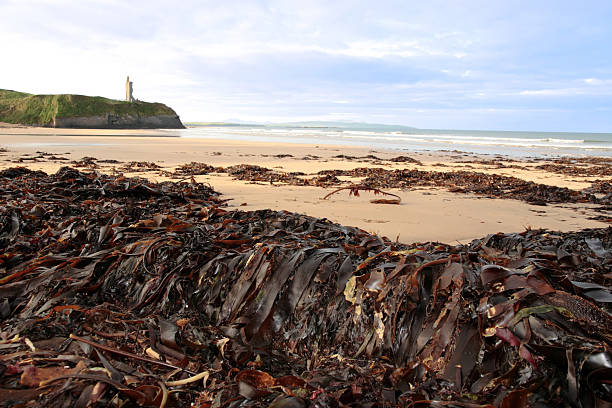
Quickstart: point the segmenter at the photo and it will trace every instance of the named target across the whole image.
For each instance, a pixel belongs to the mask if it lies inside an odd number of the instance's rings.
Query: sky
[[[36,93],[74,93],[124,99],[126,74],[134,81],[134,96],[140,100],[163,102],[174,108],[184,121],[233,121],[284,122],[308,120],[354,121],[406,125],[420,128],[612,132],[612,1],[428,0],[364,0],[211,1],[105,0],[0,0],[0,88]]]

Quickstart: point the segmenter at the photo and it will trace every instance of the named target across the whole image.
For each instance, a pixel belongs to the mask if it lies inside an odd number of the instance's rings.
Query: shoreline
[[[0,147],[9,151],[0,153],[0,169],[21,166],[52,173],[63,166],[71,166],[84,157],[95,157],[96,171],[144,177],[157,182],[171,180],[167,175],[183,164],[194,162],[225,168],[243,164],[260,166],[280,173],[305,173],[302,178],[313,177],[322,170],[339,170],[350,171],[361,167],[438,172],[462,171],[511,177],[580,191],[599,179],[611,181],[611,177],[560,174],[536,167],[555,164],[551,159],[520,160],[507,158],[498,161],[493,157],[460,152],[401,152],[370,148],[284,143],[248,142],[233,140],[166,137],[172,131],[156,131],[152,138],[149,131],[132,130],[125,136],[104,130],[46,129],[40,137],[40,128],[20,128],[16,133],[14,128],[0,128]],[[383,190],[402,196],[401,205],[372,204],[368,201],[374,196],[349,197],[347,193],[337,194],[329,200],[321,200],[334,188],[296,186],[277,183],[235,180],[230,174],[212,173],[193,176],[196,181],[206,182],[228,199],[228,209],[254,210],[267,208],[301,213],[360,228],[402,242],[466,242],[496,232],[521,232],[528,228],[567,231],[610,226],[610,223],[587,219],[596,215],[595,206],[586,204],[553,204],[538,206],[507,198],[486,198],[477,195],[452,193],[446,188],[416,186],[402,189],[392,188]],[[341,182],[358,183],[359,178],[342,175]],[[159,168],[149,169],[143,164],[128,166],[131,162],[156,164]],[[421,163],[389,161],[402,156]],[[59,144],[44,143],[60,133]]]
[[[267,126],[191,127],[185,131],[185,136],[209,139],[220,138],[245,141],[274,142],[283,141],[286,135],[290,139],[295,139],[290,143],[337,145],[348,147],[366,146],[384,150],[403,152],[452,152],[463,151],[481,155],[497,156],[501,150],[503,156],[517,158],[549,158],[569,156],[583,156],[612,157],[612,133],[590,134],[570,132],[531,132],[444,130],[436,129],[413,129],[408,131],[390,126],[352,127],[348,124],[321,128],[272,125]]]
[[[305,146],[318,145],[343,149],[374,149],[382,151],[399,153],[449,153],[470,154],[482,157],[500,157],[519,160],[550,160],[566,157],[589,157],[612,158],[612,133],[546,132],[475,130],[414,129],[414,132],[398,132],[375,128],[364,130],[351,128],[321,127],[298,127],[287,125],[189,126],[184,129],[89,129],[41,127],[0,123],[0,135],[61,136],[175,137],[189,139],[202,139],[214,142],[225,141],[282,144]],[[568,135],[586,138],[582,140],[561,137]],[[509,139],[506,134],[523,136]],[[588,136],[597,137],[602,140],[590,140]],[[605,147],[588,144],[605,143]],[[555,141],[561,145],[547,144]],[[559,135],[561,139],[549,137]],[[536,144],[520,143],[530,141]],[[426,142],[420,138],[431,139]]]

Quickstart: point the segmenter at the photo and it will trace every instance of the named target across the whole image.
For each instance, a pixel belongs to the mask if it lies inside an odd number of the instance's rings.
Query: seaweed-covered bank
[[[131,102],[115,100],[96,96],[90,96],[66,94],[46,95],[37,95],[0,89],[0,122],[27,125],[61,128],[118,129],[153,129],[157,128],[174,129],[183,129],[184,127],[179,117],[173,109],[162,103],[152,103],[139,101]]]
[[[565,233],[531,229],[519,234],[494,234],[464,246],[433,243],[404,245],[322,219],[281,211],[225,211],[218,195],[209,186],[194,181],[153,183],[141,179],[81,172],[67,167],[52,175],[15,167],[0,174],[0,404],[36,406],[263,406],[278,407],[403,406],[468,407],[491,406],[605,406],[612,401],[610,382],[612,229],[608,228]]]

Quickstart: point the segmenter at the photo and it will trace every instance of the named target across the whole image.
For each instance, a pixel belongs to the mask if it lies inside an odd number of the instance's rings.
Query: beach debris
[[[609,181],[599,182],[602,187],[598,187],[594,184],[591,190],[578,191],[567,188],[527,181],[516,177],[470,171],[426,171],[414,169],[401,169],[391,170],[380,167],[361,167],[349,170],[320,170],[314,178],[301,173],[279,171],[255,165],[244,164],[225,167],[214,167],[204,163],[193,162],[178,167],[175,172],[163,172],[164,175],[180,179],[191,176],[213,173],[228,174],[236,179],[253,182],[280,183],[297,186],[314,186],[325,187],[340,186],[350,182],[339,179],[341,176],[361,179],[359,184],[381,189],[386,188],[410,189],[416,187],[441,187],[455,193],[473,194],[493,198],[507,198],[520,200],[535,205],[543,205],[559,203],[582,203],[605,204],[609,203],[609,198],[598,198],[594,193],[596,188],[604,188]]]
[[[323,197],[324,200],[337,193],[341,191],[348,190],[349,192],[349,196],[353,196],[358,197],[360,191],[370,192],[376,195],[380,195],[394,197],[393,199],[387,199],[383,198],[370,200],[371,203],[382,204],[395,204],[399,205],[401,202],[401,197],[395,194],[391,193],[385,192],[379,189],[370,187],[366,185],[351,185],[349,186],[341,187],[329,193]]]
[[[75,160],[71,162],[72,166],[76,168],[80,168],[95,169],[99,168],[98,164],[96,163],[97,159],[95,157],[85,156],[78,160]]]
[[[423,165],[424,164],[420,161],[411,157],[403,155],[399,156],[397,156],[390,159],[389,160],[389,161],[397,163],[411,163],[419,165]]]
[[[205,175],[216,171],[216,168],[212,166],[205,163],[197,162],[190,162],[177,167],[174,172],[164,172],[164,175],[175,178],[182,178],[195,176],[200,175]]]
[[[606,157],[561,157],[550,160],[551,162],[542,163],[535,166],[536,169],[543,170],[554,173],[571,176],[586,177],[608,177],[612,176],[612,158]]]
[[[152,162],[131,162],[110,170],[114,173],[136,174],[142,172],[156,172],[160,176],[183,181],[193,177],[212,173],[219,174],[227,174],[238,180],[248,181],[255,184],[303,186],[313,186],[325,188],[346,186],[352,184],[362,184],[379,189],[389,189],[394,188],[405,190],[422,187],[444,188],[453,193],[468,194],[492,198],[515,199],[534,205],[543,206],[551,204],[579,203],[600,205],[596,207],[590,206],[589,211],[596,212],[588,218],[608,223],[612,218],[612,194],[609,187],[611,180],[604,178],[592,181],[592,186],[581,191],[528,181],[515,177],[471,171],[426,171],[406,168],[393,170],[381,167],[362,167],[345,170],[322,170],[315,175],[298,172],[286,172],[279,169],[272,169],[250,164],[243,164],[226,167],[216,167],[202,162],[193,162],[178,166],[173,171],[164,169]],[[591,158],[559,158],[540,165],[541,169],[575,175],[608,177],[612,160],[608,158],[589,157]],[[519,166],[515,160],[505,158],[485,159],[474,157],[473,159],[458,161],[468,167],[468,163],[494,166],[498,168],[514,167],[528,170],[538,169],[538,167]],[[100,160],[93,157],[84,157],[79,160],[71,162],[74,167],[93,170],[100,169],[102,164],[119,164],[117,160]],[[25,155],[16,162],[60,161],[68,159],[40,151],[36,156]],[[389,160],[398,163],[420,164],[419,161],[408,156],[398,156]],[[334,157],[346,159],[383,160],[373,155],[355,157],[340,154]],[[395,204],[397,202],[383,198],[372,201],[381,204]],[[314,155],[304,159],[321,159]],[[502,159],[510,164],[501,164]],[[461,155],[455,158],[462,159]]]
[[[295,157],[291,154],[276,154],[274,155],[262,154],[259,156],[264,157],[272,157],[281,159],[286,158],[291,158]]]
[[[350,170],[328,170],[318,173],[339,176],[349,176],[362,178],[361,183],[376,188],[396,188],[405,189],[415,187],[442,187],[447,189],[451,192],[475,194],[493,198],[505,198],[518,199],[534,205],[545,205],[551,203],[599,203],[598,198],[592,194],[566,188],[532,182],[515,177],[469,171],[425,171],[413,169],[406,169],[390,170],[379,167],[363,167]]]
[[[69,161],[69,159],[65,157],[60,156],[50,155],[45,158],[52,161]]]
[[[585,192],[590,194],[599,195],[599,202],[602,204],[612,205],[612,180],[597,180],[591,184],[591,186],[583,190]]]
[[[567,175],[576,176],[592,177],[597,176],[612,176],[612,166],[609,164],[598,166],[570,165],[564,164],[542,164],[536,166],[537,169],[544,170],[549,172]]]
[[[478,165],[491,167],[497,169],[511,169],[530,170],[533,168],[518,164],[507,164],[510,163],[521,163],[517,160],[506,157],[499,157],[492,159],[482,159],[482,158],[467,160],[457,160],[453,163],[459,164],[463,164],[466,168],[474,168],[470,165]]]
[[[122,162],[118,160],[114,159],[98,159],[97,161],[98,163],[109,164],[121,164]]]
[[[572,203],[599,204],[600,207],[590,209],[600,214],[590,217],[607,223],[612,217],[612,193],[609,188],[610,180],[597,180],[588,188],[581,191],[528,181],[515,177],[471,171],[425,171],[413,169],[403,169],[391,170],[380,167],[361,167],[348,170],[321,170],[314,177],[298,172],[285,172],[254,165],[245,164],[226,167],[215,167],[202,163],[193,162],[177,168],[175,172],[161,171],[161,175],[180,179],[209,173],[228,174],[236,179],[256,183],[283,184],[295,186],[339,187],[350,190],[350,181],[340,179],[339,177],[348,177],[359,180],[359,184],[373,189],[396,188],[404,190],[420,187],[429,187],[444,188],[453,193],[470,194],[492,198],[517,199],[533,205],[544,206],[549,204]],[[396,201],[383,198],[372,201],[381,204],[400,204]]]
[[[354,156],[342,154],[337,155],[331,157],[333,158],[338,159],[348,160],[349,161],[356,160],[360,160],[365,162],[370,161],[379,162],[384,159],[382,159],[372,154],[361,156]]]
[[[563,233],[540,230],[509,234],[496,233],[463,246],[434,243],[402,244],[328,221],[285,211],[224,211],[218,195],[209,186],[191,181],[152,183],[142,179],[87,173],[66,167],[51,175],[22,168],[0,170],[0,406],[271,406],[275,407],[372,406],[604,406],[611,403],[612,291],[612,228]]]
[[[15,160],[11,160],[11,162],[18,163],[29,162],[54,161],[67,161],[70,159],[63,157],[59,156],[49,153],[42,151],[36,151],[36,155],[30,154],[24,154],[20,157]],[[0,152],[2,152],[2,149],[0,149]]]
[[[132,161],[124,164],[118,169],[124,172],[133,173],[153,171],[161,169],[161,166],[153,162],[141,161]]]

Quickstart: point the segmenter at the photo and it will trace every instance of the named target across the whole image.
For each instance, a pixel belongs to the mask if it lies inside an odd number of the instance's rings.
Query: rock
[[[107,114],[103,115],[80,117],[72,117],[56,118],[51,127],[60,128],[79,128],[102,129],[154,129],[158,128],[173,129],[185,129],[178,115],[166,115],[144,116],[132,115],[128,114],[119,116],[117,115]]]

